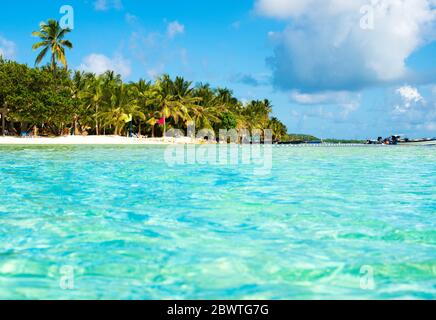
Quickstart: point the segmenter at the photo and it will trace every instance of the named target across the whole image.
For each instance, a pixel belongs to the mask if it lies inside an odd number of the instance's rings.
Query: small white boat
[[[401,140],[398,141],[398,145],[405,146],[430,146],[435,145],[436,147],[436,138],[434,139],[419,139],[411,140],[407,139]]]
[[[408,138],[403,135],[394,135],[390,137],[385,139],[381,137],[378,138],[378,140],[368,140],[366,144],[390,145],[411,146],[436,146],[436,138],[411,139]]]

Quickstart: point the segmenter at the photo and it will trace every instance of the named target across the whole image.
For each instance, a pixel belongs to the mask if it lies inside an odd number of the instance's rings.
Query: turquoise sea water
[[[386,147],[324,148],[273,147],[271,173],[264,175],[253,174],[253,164],[220,166],[201,164],[188,164],[169,167],[164,160],[165,146],[141,146],[121,147],[61,146],[57,147],[0,147],[0,299],[344,299],[386,299],[403,298],[436,299],[436,148]]]

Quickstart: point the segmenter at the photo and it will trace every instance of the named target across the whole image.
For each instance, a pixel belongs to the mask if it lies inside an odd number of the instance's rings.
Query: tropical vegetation
[[[220,88],[213,88],[206,84],[194,85],[181,77],[172,78],[167,75],[160,76],[154,83],[141,80],[125,84],[119,76],[110,70],[101,75],[77,71],[73,72],[65,69],[54,69],[50,66],[39,68],[32,68],[19,63],[0,59],[0,104],[8,107],[7,119],[9,132],[16,135],[36,129],[40,134],[49,136],[66,134],[87,135],[128,135],[131,121],[134,133],[149,137],[162,136],[166,127],[167,131],[172,128],[186,130],[189,123],[194,123],[197,129],[212,129],[218,134],[220,129],[272,129],[275,139],[280,140],[287,134],[286,126],[276,118],[271,118],[272,108],[271,102],[267,100],[243,103],[234,97],[231,90]],[[165,119],[165,126],[159,124],[161,119]]]
[[[56,20],[49,20],[40,24],[39,30],[32,33],[39,40],[33,46],[33,50],[39,50],[33,67],[0,58],[0,108],[7,109],[7,131],[11,134],[19,135],[23,133],[36,132],[40,135],[54,136],[67,134],[84,135],[125,135],[132,131],[139,135],[154,137],[163,135],[165,130],[172,129],[186,130],[189,124],[194,123],[197,129],[207,129],[214,130],[218,136],[219,129],[241,129],[256,130],[271,129],[275,140],[285,139],[287,132],[286,126],[276,118],[271,116],[273,109],[270,100],[258,100],[244,103],[237,99],[231,90],[224,88],[213,88],[208,84],[200,83],[195,85],[181,77],[172,78],[165,74],[150,82],[142,79],[136,82],[124,83],[120,76],[109,70],[101,75],[85,72],[68,70],[66,50],[73,48],[73,44],[65,38],[71,30],[62,28]],[[50,58],[46,66],[39,67],[46,58]]]

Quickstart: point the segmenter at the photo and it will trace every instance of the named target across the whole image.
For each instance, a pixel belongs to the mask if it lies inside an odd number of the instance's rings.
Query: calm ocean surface
[[[57,147],[0,147],[0,299],[320,299],[363,298],[387,299],[402,298],[436,299],[436,147],[272,147],[272,171],[265,175],[254,175],[255,164],[220,166],[196,163],[169,167],[164,159],[165,147],[149,146],[113,147],[63,146]]]

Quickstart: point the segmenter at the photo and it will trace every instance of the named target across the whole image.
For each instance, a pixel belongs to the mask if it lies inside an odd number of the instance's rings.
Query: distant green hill
[[[320,141],[320,139],[316,137],[311,135],[301,134],[288,134],[282,138],[281,141],[284,142],[293,142],[297,143],[299,142],[301,143],[315,141]]]
[[[355,140],[337,139],[324,139],[323,142],[325,143],[329,143],[346,144],[363,144],[367,141],[361,140]]]
[[[364,143],[367,141],[359,140],[335,139],[321,139],[311,135],[303,134],[288,134],[282,138],[281,141],[282,142],[303,143],[308,142],[321,141],[321,140],[325,143],[350,144],[350,143],[354,144],[357,144]]]

